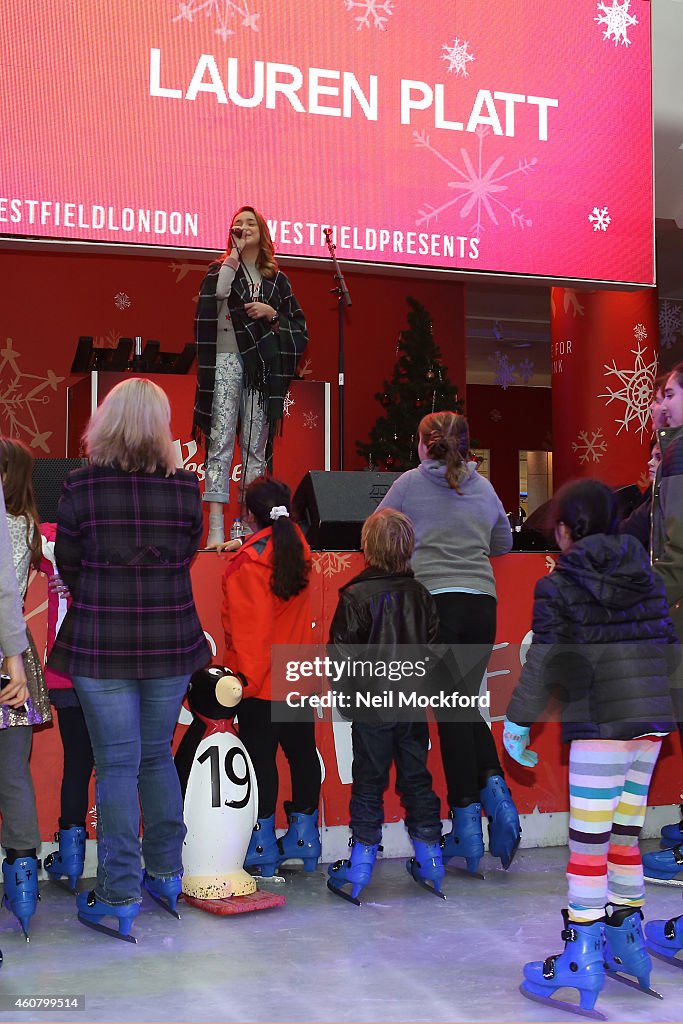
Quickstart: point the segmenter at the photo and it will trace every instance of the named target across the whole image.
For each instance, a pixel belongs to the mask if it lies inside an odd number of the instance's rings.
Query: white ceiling
[[[659,298],[683,302],[683,0],[652,0],[654,145],[657,272]],[[550,348],[549,291],[548,287],[508,284],[500,279],[493,283],[467,283],[467,383],[494,383],[496,361],[503,355],[517,370],[524,359],[534,363],[534,374],[529,383],[538,386],[550,386]],[[666,355],[671,363],[683,358],[683,338]]]

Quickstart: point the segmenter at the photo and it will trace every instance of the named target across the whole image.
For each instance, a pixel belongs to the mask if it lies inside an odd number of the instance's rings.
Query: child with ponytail
[[[314,722],[309,708],[295,713],[282,701],[274,700],[271,684],[271,647],[275,644],[309,644],[313,642],[312,619],[309,596],[310,550],[301,532],[291,518],[289,487],[265,475],[250,482],[245,495],[246,506],[256,522],[256,530],[233,557],[223,577],[224,598],[222,616],[226,642],[225,663],[245,676],[247,684],[238,715],[239,734],[251,758],[257,778],[259,794],[258,818],[245,860],[245,868],[258,869],[263,876],[271,876],[283,861],[294,858],[303,859],[305,870],[313,871],[321,852],[318,824],[318,805],[322,775],[315,743]],[[285,803],[289,825],[288,833],[278,841],[275,834],[275,811],[278,793],[277,746],[281,746],[291,768],[292,800]]]
[[[411,563],[415,576],[434,597],[440,623],[437,643],[466,649],[468,668],[461,670],[463,659],[457,656],[449,661],[454,690],[477,695],[492,650],[496,632],[497,594],[490,557],[511,551],[512,535],[505,511],[492,485],[478,473],[475,462],[469,462],[469,428],[465,416],[446,410],[426,415],[418,425],[420,466],[403,474],[395,481],[377,508],[393,508],[407,515],[415,527],[415,551]],[[453,826],[445,838],[442,858],[464,857],[468,872],[475,873],[484,853],[482,807],[489,820],[489,852],[508,869],[519,844],[521,832],[518,813],[504,778],[496,746],[488,725],[478,713],[469,720],[450,720],[443,714],[438,723],[441,753]]]

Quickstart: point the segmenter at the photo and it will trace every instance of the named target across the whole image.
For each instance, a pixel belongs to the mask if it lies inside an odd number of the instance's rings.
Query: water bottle
[[[133,356],[131,364],[131,368],[135,371],[140,371],[142,367],[142,336],[135,336],[134,341],[134,345]]]
[[[240,517],[236,517],[232,524],[230,532],[230,540],[242,539],[246,532],[244,526]]]

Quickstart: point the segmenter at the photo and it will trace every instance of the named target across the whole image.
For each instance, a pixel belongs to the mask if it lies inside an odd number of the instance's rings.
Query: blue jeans
[[[185,833],[182,793],[171,750],[171,739],[190,676],[147,679],[97,679],[74,676],[73,683],[85,716],[94,754],[96,774],[98,861],[96,896],[109,905],[123,905],[139,902],[141,890],[140,829],[140,805],[144,829],[142,853],[147,871],[157,877],[168,877],[182,872],[182,846]]]

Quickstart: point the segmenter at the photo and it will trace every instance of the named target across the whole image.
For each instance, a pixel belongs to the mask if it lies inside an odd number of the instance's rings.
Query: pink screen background
[[[340,259],[436,268],[647,284],[654,281],[651,91],[650,4],[644,0],[494,0],[392,0],[188,0],[118,1],[5,0],[3,7],[3,89],[0,98],[4,151],[0,171],[0,234],[206,250],[222,250],[232,212],[244,202],[258,207],[271,223],[278,253],[301,257],[326,257],[321,228],[332,225]],[[160,85],[186,93],[201,54],[212,54],[227,90],[229,57],[238,58],[240,93],[251,94],[255,61],[294,65],[304,73],[299,98],[308,109],[308,68],[352,72],[367,95],[370,74],[378,78],[378,120],[367,120],[355,101],[350,118],[298,112],[279,94],[274,109],[219,103],[215,94],[200,92],[195,100],[150,96],[150,50],[160,49]],[[548,140],[538,139],[538,106],[516,104],[514,137],[436,128],[434,107],[412,112],[410,124],[401,124],[400,79],[443,85],[445,118],[466,123],[479,89],[555,98],[559,106],[548,109]],[[445,57],[456,41],[472,59],[451,70]],[[637,21],[623,24],[595,20],[616,7]],[[454,256],[443,253],[443,237],[456,238]],[[138,222],[138,210],[152,210],[150,229]],[[341,107],[341,97],[321,97],[322,105]],[[496,100],[497,114],[505,128],[505,104]],[[377,242],[383,230],[391,240],[380,250]],[[163,214],[153,230],[153,211]],[[588,218],[600,209],[599,224]]]

